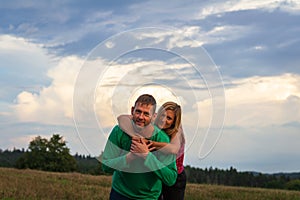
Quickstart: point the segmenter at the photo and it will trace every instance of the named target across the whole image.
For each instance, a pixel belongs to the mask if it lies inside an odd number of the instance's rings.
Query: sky
[[[67,0],[59,1],[15,0],[1,2],[0,7],[0,149],[27,148],[30,141],[39,135],[48,138],[57,133],[63,136],[72,154],[76,153],[97,156],[103,151],[109,132],[117,122],[117,116],[124,113],[129,113],[136,97],[143,93],[150,93],[156,98],[159,107],[165,101],[174,101],[180,104],[183,110],[182,123],[186,138],[185,165],[203,168],[208,167],[227,169],[233,167],[240,171],[255,171],[267,173],[286,172],[299,172],[300,162],[300,55],[300,0],[270,0],[192,1],[135,1],[75,1]]]

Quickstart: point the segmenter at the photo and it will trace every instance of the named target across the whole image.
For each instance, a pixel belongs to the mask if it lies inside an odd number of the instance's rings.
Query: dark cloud
[[[221,17],[212,16],[207,19],[223,26],[238,26],[249,27],[249,31],[245,34],[244,32],[237,40],[229,40],[222,43],[204,45],[216,63],[216,64],[221,66],[221,70],[223,74],[234,77],[245,77],[258,75],[263,76],[277,75],[284,73],[300,73],[300,68],[297,64],[300,60],[299,56],[300,48],[298,36],[300,32],[300,28],[297,24],[300,18],[298,15],[291,15],[287,13],[279,11],[270,12],[259,10],[245,10],[247,11],[242,11],[226,13]]]
[[[101,41],[112,35],[112,30],[119,24],[118,20],[113,18],[120,15],[128,14],[128,7],[133,4],[137,3],[138,1],[102,1],[89,0],[84,2],[78,1],[53,1],[49,2],[45,1],[26,1],[2,2],[0,8],[1,17],[0,28],[0,33],[13,35],[27,38],[39,43],[44,43],[46,47],[53,50],[58,49],[59,53],[76,54],[81,54],[83,50],[91,49]],[[118,29],[120,30],[121,25]]]

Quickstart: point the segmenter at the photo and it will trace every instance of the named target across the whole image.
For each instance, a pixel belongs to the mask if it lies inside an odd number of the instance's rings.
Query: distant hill
[[[290,180],[296,179],[300,179],[300,172],[296,172],[286,173],[281,172],[283,173],[277,173],[271,174],[277,177],[279,177],[283,176],[292,179]]]
[[[288,172],[272,173],[264,173],[252,171],[250,171],[248,172],[254,175],[255,176],[259,176],[257,175],[263,174],[269,176],[274,176],[278,178],[283,177],[291,179],[291,180],[296,179],[300,179],[300,172]]]

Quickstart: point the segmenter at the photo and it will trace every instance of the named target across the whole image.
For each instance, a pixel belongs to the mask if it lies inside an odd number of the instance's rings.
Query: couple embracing
[[[137,98],[134,105],[131,109],[131,115],[122,115],[118,117],[119,124],[114,127],[110,134],[103,153],[102,162],[104,171],[109,172],[113,172],[112,183],[112,187],[110,195],[110,200],[154,199],[173,200],[180,199],[184,199],[184,194],[186,183],[186,177],[183,165],[185,140],[181,124],[181,107],[177,104],[173,102],[166,102],[159,109],[157,114],[155,113],[156,107],[156,100],[152,95],[144,94]]]

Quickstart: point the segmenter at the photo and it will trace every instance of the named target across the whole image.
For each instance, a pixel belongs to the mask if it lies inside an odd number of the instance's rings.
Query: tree
[[[296,180],[292,180],[288,182],[287,182],[285,187],[287,188],[285,189],[292,190],[296,190],[300,191],[300,180],[298,179],[294,179]]]
[[[73,171],[77,169],[76,161],[73,156],[70,155],[70,150],[66,147],[66,143],[63,139],[63,137],[57,134],[55,134],[48,140],[39,136],[30,142],[28,149],[23,156],[18,159],[16,166],[18,168],[26,168],[43,170],[47,171],[66,172]]]

